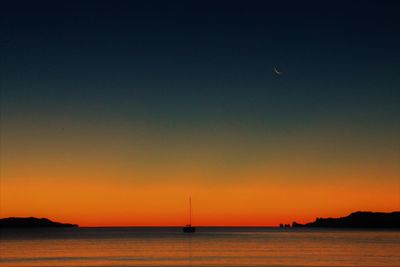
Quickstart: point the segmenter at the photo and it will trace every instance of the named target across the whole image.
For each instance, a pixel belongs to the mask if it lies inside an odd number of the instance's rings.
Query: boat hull
[[[184,233],[193,233],[197,230],[196,229],[195,227],[187,226],[186,227],[182,227],[184,228],[182,229]]]

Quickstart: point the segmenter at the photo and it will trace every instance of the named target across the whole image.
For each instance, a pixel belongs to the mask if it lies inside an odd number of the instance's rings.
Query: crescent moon
[[[279,71],[278,71],[276,67],[274,67],[274,71],[277,75],[281,75],[284,73]]]

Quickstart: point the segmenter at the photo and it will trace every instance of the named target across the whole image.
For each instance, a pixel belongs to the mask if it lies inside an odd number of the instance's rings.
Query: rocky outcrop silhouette
[[[77,224],[73,224],[54,222],[46,218],[40,218],[30,217],[26,218],[8,217],[10,218],[6,218],[0,219],[0,227],[3,228],[30,228],[51,227],[78,227],[78,225]]]
[[[292,227],[316,227],[339,228],[400,228],[400,212],[393,212],[389,213],[379,212],[365,212],[360,211],[349,214],[349,216],[337,218],[318,218],[313,222],[304,224],[300,224],[295,222],[292,223]]]

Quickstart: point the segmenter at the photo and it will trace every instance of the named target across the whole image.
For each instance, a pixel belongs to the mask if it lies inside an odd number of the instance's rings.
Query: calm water
[[[194,234],[182,234],[180,228],[63,228],[65,229],[29,230],[1,230],[0,243],[0,265],[9,267],[16,266],[400,266],[400,231],[350,230],[316,230],[294,229],[254,228],[198,228],[198,232]]]

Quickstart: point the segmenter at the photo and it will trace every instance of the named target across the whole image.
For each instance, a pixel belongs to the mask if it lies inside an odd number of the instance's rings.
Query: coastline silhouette
[[[345,217],[335,218],[318,218],[313,222],[304,224],[300,224],[296,222],[292,222],[292,227],[310,227],[343,228],[400,228],[400,211],[393,212],[389,213],[379,212],[370,212],[356,211]]]
[[[28,217],[24,218],[14,217],[10,217],[8,218],[4,218],[0,219],[0,227],[3,228],[31,228],[52,227],[80,227],[76,224],[64,223],[55,222],[50,220],[46,218],[42,218]]]
[[[400,211],[391,212],[389,213],[382,212],[356,211],[347,216],[336,218],[321,218],[317,217],[315,221],[309,223],[301,224],[294,221],[291,226],[288,224],[280,224],[279,228],[301,227],[318,228],[400,228]],[[17,217],[0,218],[0,228],[24,228],[59,227],[80,227],[76,224],[55,222],[46,218],[24,217],[25,218]],[[181,229],[186,233],[194,233],[196,228],[191,225],[191,215],[190,218],[190,223]]]

